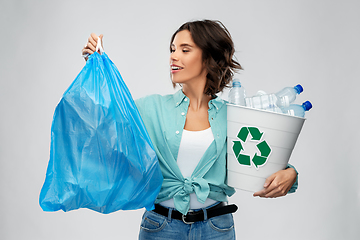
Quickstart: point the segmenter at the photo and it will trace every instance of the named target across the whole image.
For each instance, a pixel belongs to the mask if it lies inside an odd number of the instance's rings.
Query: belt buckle
[[[189,225],[194,223],[196,222],[188,222],[185,220],[186,216],[187,215],[182,214],[182,220],[184,223]]]

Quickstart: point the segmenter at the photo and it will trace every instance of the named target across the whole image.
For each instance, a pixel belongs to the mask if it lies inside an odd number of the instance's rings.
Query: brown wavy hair
[[[236,70],[242,69],[241,65],[234,59],[234,53],[235,51],[233,42],[230,33],[220,21],[214,20],[202,20],[198,21],[185,22],[172,36],[170,44],[170,52],[171,50],[171,46],[177,33],[184,30],[188,30],[191,34],[193,41],[202,51],[202,58],[207,70],[207,80],[204,91],[205,94],[213,96],[217,93],[221,92],[225,87],[228,87]],[[174,88],[176,85],[174,82],[173,84]]]

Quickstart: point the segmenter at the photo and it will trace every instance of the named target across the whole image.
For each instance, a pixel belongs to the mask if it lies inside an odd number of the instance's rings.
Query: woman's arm
[[[89,36],[88,41],[87,43],[82,50],[82,54],[84,55],[88,54],[90,55],[94,53],[95,52],[98,38],[100,38],[102,44],[102,40],[103,36],[102,34],[98,36],[94,33],[91,33],[90,38]],[[88,57],[85,57],[86,62],[88,59]]]
[[[274,198],[284,196],[287,194],[297,180],[297,173],[295,169],[291,167],[281,170],[273,174],[265,180],[264,189],[253,194],[255,195],[252,196],[256,196],[268,198]]]

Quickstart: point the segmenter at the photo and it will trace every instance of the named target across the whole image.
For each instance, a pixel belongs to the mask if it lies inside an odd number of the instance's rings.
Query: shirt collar
[[[215,111],[218,111],[224,106],[225,102],[224,100],[217,96],[215,98],[209,101],[209,107],[211,110],[211,106],[215,106],[213,107],[217,110]]]
[[[179,90],[174,94],[175,106],[177,107],[183,102],[185,98],[187,98],[185,94],[183,92],[181,88],[180,90]]]

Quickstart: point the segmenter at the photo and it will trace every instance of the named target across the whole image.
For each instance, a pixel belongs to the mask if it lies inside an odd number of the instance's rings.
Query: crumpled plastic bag
[[[104,52],[102,55],[96,52],[90,56],[85,66],[63,96],[55,110],[51,131],[51,138],[50,159],[48,165],[45,182],[41,190],[39,202],[41,207],[44,211],[55,211],[59,210],[68,211],[80,208],[86,208],[103,213],[109,213],[119,210],[131,210],[145,207],[148,211],[153,209],[155,200],[160,190],[163,179],[157,157],[139,113],[129,91],[116,67]]]

